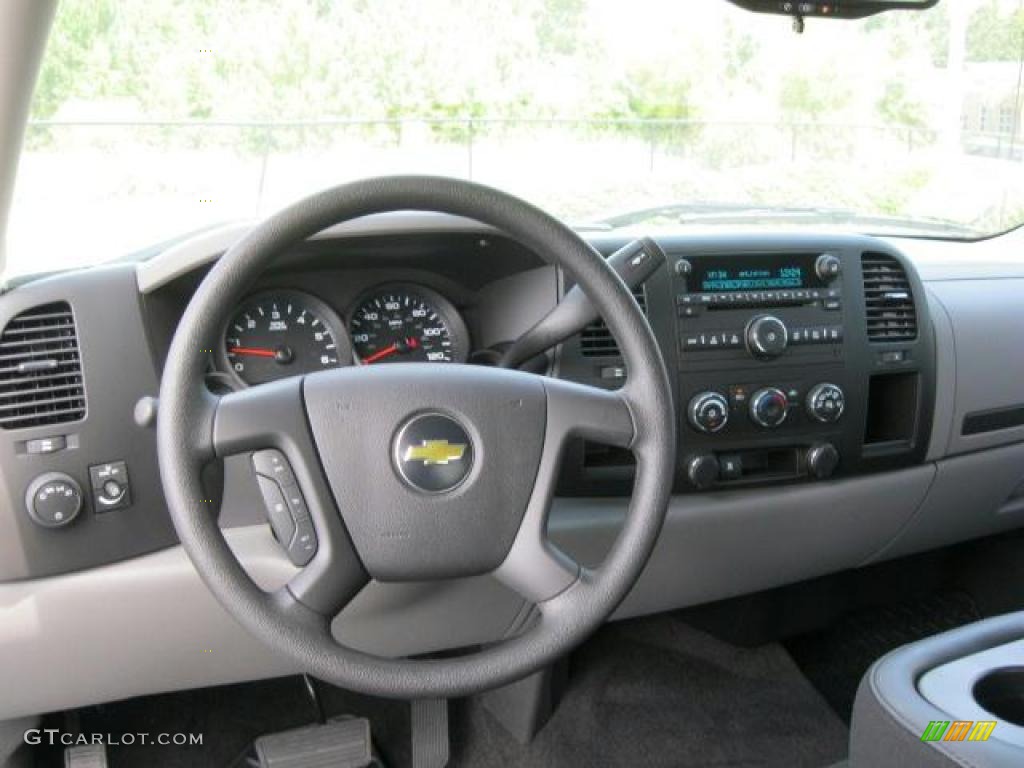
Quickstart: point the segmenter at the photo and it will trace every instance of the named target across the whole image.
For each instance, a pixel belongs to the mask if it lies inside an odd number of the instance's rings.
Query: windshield
[[[102,261],[218,223],[260,217],[306,194],[349,179],[389,173],[438,173],[504,187],[582,228],[678,228],[693,225],[839,227],[868,233],[973,238],[1002,231],[1024,222],[1024,105],[1022,79],[1024,8],[1019,0],[955,0],[923,12],[894,12],[855,22],[810,18],[799,36],[785,17],[748,13],[726,2],[665,0],[329,0],[278,2],[252,0],[64,0],[59,8],[41,72],[22,155],[9,232],[8,273],[34,272]]]

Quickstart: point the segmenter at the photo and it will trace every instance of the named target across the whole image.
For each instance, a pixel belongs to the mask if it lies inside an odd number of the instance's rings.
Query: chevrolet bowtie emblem
[[[447,440],[422,440],[420,444],[407,447],[403,457],[404,462],[420,461],[426,466],[435,465],[447,465],[451,462],[462,460],[466,450],[466,444],[460,443],[451,443]]]

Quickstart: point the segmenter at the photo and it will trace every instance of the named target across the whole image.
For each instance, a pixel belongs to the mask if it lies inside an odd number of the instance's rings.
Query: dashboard
[[[989,245],[934,244],[831,233],[694,230],[656,237],[668,261],[634,292],[661,347],[675,396],[679,448],[674,493],[661,537],[646,572],[617,613],[621,617],[677,608],[788,583],[1024,525],[1024,338],[1010,329],[1024,327],[1020,259],[964,262],[956,248],[1023,250],[1019,233]],[[0,669],[20,693],[0,716],[152,691],[245,679],[290,671],[242,632],[207,594],[178,545],[161,492],[153,429],[163,361],[181,313],[211,264],[246,229],[242,226],[202,234],[144,260],[49,276],[13,287],[0,298],[0,600],[12,609],[0,635],[9,659],[38,659]],[[551,311],[573,283],[537,255],[481,224],[442,215],[405,213],[373,217],[328,230],[286,254],[249,289],[209,347],[208,386],[224,392],[326,367],[400,364],[426,360],[453,365],[496,365],[509,345]],[[477,578],[436,585],[371,584],[335,623],[335,634],[348,644],[384,654],[426,653],[484,642],[515,632],[529,608],[491,579]],[[598,565],[622,523],[633,478],[632,456],[624,451],[577,439],[566,451],[548,529],[554,541],[584,565]],[[256,582],[268,587],[287,581],[295,566],[269,532],[266,509],[250,460],[236,456],[207,470],[206,489],[232,545]],[[609,388],[621,386],[628,373],[608,328],[599,320],[530,364],[532,371]],[[131,691],[91,661],[113,651],[124,655],[139,681]],[[72,690],[48,691],[31,670],[48,666],[64,671]],[[617,233],[592,233],[588,242],[606,257],[630,240]],[[227,666],[190,651],[199,645],[233,649]],[[82,637],[72,653],[53,659],[68,631]],[[142,662],[160,653],[176,671],[173,677]],[[456,617],[467,610],[479,619],[464,628]],[[145,629],[156,621],[167,630],[156,637]],[[174,622],[160,615],[173,602]]]

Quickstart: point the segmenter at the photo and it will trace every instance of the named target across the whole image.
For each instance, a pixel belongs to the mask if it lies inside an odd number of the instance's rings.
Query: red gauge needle
[[[380,350],[363,359],[363,364],[371,364],[398,352],[398,344],[392,344]]]
[[[229,353],[237,355],[273,358],[277,356],[275,350],[263,348],[235,347],[229,348]]]

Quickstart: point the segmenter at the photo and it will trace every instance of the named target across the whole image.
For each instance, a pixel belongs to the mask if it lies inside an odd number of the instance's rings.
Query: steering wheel
[[[644,316],[624,284],[597,253],[565,225],[524,201],[475,183],[436,177],[386,177],[355,182],[317,193],[269,218],[227,250],[198,286],[177,327],[163,371],[157,435],[161,480],[178,537],[202,579],[225,608],[250,632],[318,678],[366,694],[407,699],[462,696],[521,679],[569,651],[606,620],[638,578],[655,544],[669,499],[675,463],[675,415],[664,362]],[[209,350],[230,309],[277,255],[330,226],[356,217],[397,210],[440,211],[490,224],[569,274],[591,298],[619,343],[629,375],[623,388],[611,391],[513,370],[464,365],[416,364],[340,368],[287,379],[217,397],[203,383]],[[538,607],[536,621],[517,635],[461,657],[425,660],[382,658],[340,645],[331,634],[331,621],[368,581],[416,581],[474,576],[489,573]],[[304,499],[316,539],[316,553],[286,586],[267,594],[253,583],[228,546],[201,488],[201,470],[209,461],[262,449],[275,449],[285,456]],[[623,529],[602,565],[584,569],[548,541],[547,519],[564,445],[573,436],[630,449],[637,460],[633,492]]]

